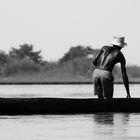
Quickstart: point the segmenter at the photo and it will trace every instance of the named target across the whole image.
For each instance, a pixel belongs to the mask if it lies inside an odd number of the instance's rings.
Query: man
[[[98,97],[99,98],[112,98],[113,96],[113,84],[114,78],[112,74],[113,69],[115,65],[115,64],[120,63],[121,65],[122,76],[125,88],[126,88],[127,96],[127,98],[131,98],[129,88],[129,82],[128,77],[126,71],[126,66],[125,68],[126,62],[124,56],[120,50],[125,46],[128,45],[124,42],[125,38],[123,37],[114,37],[114,40],[110,43],[114,46],[106,46],[102,47],[98,54],[96,56],[93,60],[93,64],[97,67],[96,68],[93,73],[94,87],[94,92]]]

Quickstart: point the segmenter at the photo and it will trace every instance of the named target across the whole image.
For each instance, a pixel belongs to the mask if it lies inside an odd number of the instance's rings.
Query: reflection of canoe
[[[84,113],[103,112],[140,112],[140,98],[133,98],[129,99],[123,98],[116,98],[108,100],[86,98],[82,99],[70,98],[0,98],[0,114],[3,115],[9,115],[36,114],[59,114]]]

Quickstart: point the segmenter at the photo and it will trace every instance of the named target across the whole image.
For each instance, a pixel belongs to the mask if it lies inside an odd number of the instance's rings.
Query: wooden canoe
[[[123,98],[105,99],[106,100],[101,99],[89,98],[80,98],[82,99],[72,98],[0,98],[0,115],[20,115],[43,114],[70,114],[85,113],[104,112],[140,112],[140,98],[133,98],[129,99]]]

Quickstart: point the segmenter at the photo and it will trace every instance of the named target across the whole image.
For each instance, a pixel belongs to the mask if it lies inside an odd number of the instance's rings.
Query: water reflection
[[[112,113],[98,113],[94,114],[94,118],[93,116],[95,123],[101,124],[105,125],[103,124],[113,125],[114,123],[114,114]]]
[[[130,113],[97,113],[93,114],[89,114],[69,115],[44,115],[22,116],[0,116],[0,133],[1,131],[0,139],[5,140],[12,140],[10,139],[17,140],[36,140],[48,139],[55,140],[63,139],[72,140],[103,140],[101,139],[108,140],[120,140],[125,139],[129,140],[134,139],[140,139],[140,135],[139,131],[140,127],[139,121],[140,123],[140,113],[134,114]]]
[[[101,124],[105,125],[103,124],[114,125],[114,123],[119,123],[120,122],[122,124],[127,124],[129,120],[129,113],[106,113],[102,112],[104,113],[95,113],[93,116],[95,123]]]
[[[100,137],[105,137],[107,138],[111,136],[115,139],[122,139],[127,137],[128,135],[127,131],[128,129],[127,130],[129,123],[129,113],[97,113],[93,115],[93,119],[97,129],[96,129],[94,133],[99,136],[100,134]]]

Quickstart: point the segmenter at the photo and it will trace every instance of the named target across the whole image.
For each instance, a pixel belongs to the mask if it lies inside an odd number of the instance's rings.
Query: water
[[[93,93],[93,85],[0,85],[0,97],[18,97],[16,98],[23,97],[59,97],[63,97],[80,98],[97,98]],[[126,97],[126,93],[125,89],[123,85],[115,85],[114,90],[114,97]],[[140,85],[130,85],[130,90],[132,97],[140,97]]]
[[[0,116],[0,139],[3,140],[63,140],[61,139],[70,140],[103,140],[101,139],[108,140],[113,140],[111,139],[118,140],[136,140],[140,139],[140,132],[139,134],[140,126],[140,113],[105,113],[100,113],[89,114],[73,115],[44,115],[22,116]],[[19,86],[14,85],[10,86],[11,85],[4,85],[0,87],[0,96],[3,97],[60,97],[89,98],[94,97],[93,94],[93,85],[28,85],[30,86],[24,85],[17,85]],[[125,89],[123,85],[115,85],[115,90],[114,97],[126,97]],[[139,90],[140,92],[140,85],[130,85],[130,89],[132,97],[140,97]]]

